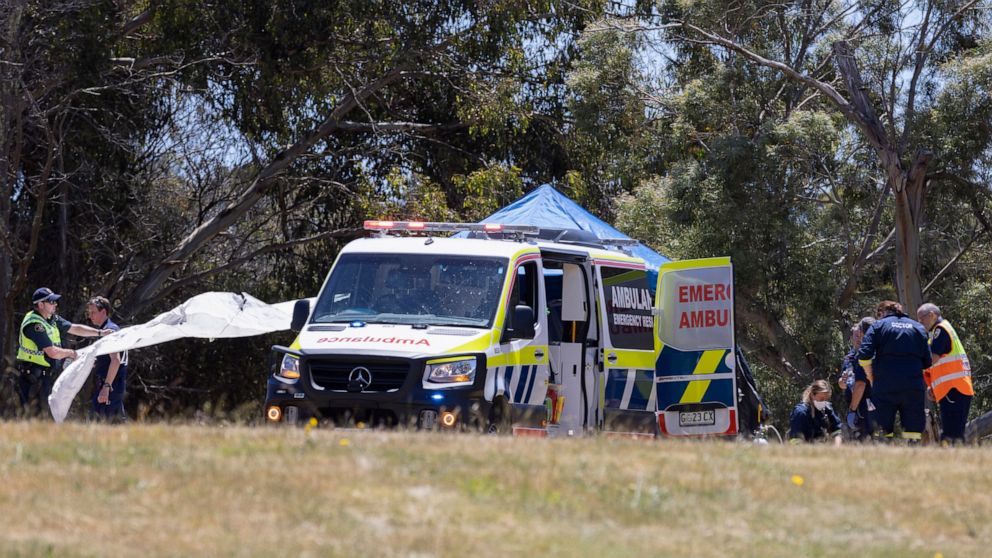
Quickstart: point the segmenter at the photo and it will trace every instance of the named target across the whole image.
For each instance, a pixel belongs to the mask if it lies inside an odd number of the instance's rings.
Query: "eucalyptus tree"
[[[44,2],[14,0],[0,4],[0,352],[9,357],[16,312],[27,309],[26,292],[42,283],[59,290],[76,290],[89,248],[83,240],[89,231],[100,228],[100,220],[77,203],[88,200],[97,203],[106,216],[123,210],[130,187],[113,181],[119,170],[134,164],[132,147],[141,141],[145,131],[160,125],[162,113],[157,110],[155,84],[161,79],[117,56],[108,46],[125,41],[143,23],[140,14],[122,11],[112,3],[89,0],[63,0]],[[117,231],[129,226],[119,223]]]
[[[364,215],[388,210],[397,215],[442,214],[475,218],[521,193],[525,185],[563,176],[568,168],[567,147],[560,130],[567,111],[564,104],[565,70],[576,50],[574,38],[604,7],[598,0],[561,4],[549,1],[445,2],[250,0],[193,1],[17,0],[0,4],[0,89],[2,250],[0,268],[5,357],[11,358],[14,314],[37,282],[55,277],[71,299],[109,293],[129,320],[204,288],[260,289],[272,296],[301,296],[317,286],[339,244],[357,233]]]
[[[150,44],[166,51],[180,51],[195,59],[215,58],[212,63],[191,65],[182,77],[239,130],[254,159],[232,186],[238,194],[209,215],[139,280],[125,301],[131,313],[149,304],[186,262],[225,231],[234,230],[247,212],[279,190],[291,206],[326,188],[336,192],[328,201],[329,212],[365,189],[379,190],[395,172],[426,176],[442,187],[449,205],[463,204],[456,178],[495,165],[547,176],[550,166],[541,153],[555,150],[548,140],[562,114],[557,94],[563,66],[571,53],[571,37],[600,7],[548,2],[509,1],[480,4],[472,2],[216,2],[208,6],[179,0],[159,4],[152,19],[160,36]],[[324,184],[288,185],[309,174],[324,177]]]
[[[850,312],[865,311],[869,300],[894,295],[911,311],[967,259],[968,251],[987,245],[988,185],[982,181],[986,174],[988,82],[982,73],[987,50],[987,7],[978,1],[840,2],[814,0],[780,3],[723,1],[638,3],[639,12],[625,15],[640,22],[639,33],[654,37],[663,78],[651,84],[659,113],[659,149],[665,150],[668,169],[654,184],[639,191],[638,204],[653,202],[673,218],[680,235],[655,230],[676,254],[726,247],[739,256],[742,321],[749,339],[767,363],[788,374],[807,377],[823,362],[813,355],[829,354],[830,322],[846,323]]]
[[[900,300],[910,309],[922,302],[924,282],[921,278],[920,239],[927,190],[933,181],[945,178],[944,162],[955,155],[942,152],[925,126],[949,107],[940,105],[939,93],[952,76],[942,71],[944,62],[973,55],[988,28],[987,7],[977,0],[946,2],[923,0],[895,4],[884,2],[809,2],[778,4],[749,4],[744,9],[717,15],[704,2],[702,10],[691,8],[675,15],[682,32],[681,39],[697,41],[731,51],[752,63],[781,73],[807,94],[815,94],[830,104],[858,133],[859,139],[871,147],[880,175],[892,197],[893,227],[896,249],[894,278]],[[749,37],[761,19],[782,39],[775,44],[749,44]]]

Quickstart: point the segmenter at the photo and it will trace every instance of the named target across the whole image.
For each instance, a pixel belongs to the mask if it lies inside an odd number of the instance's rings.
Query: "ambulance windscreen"
[[[509,261],[504,258],[410,254],[352,254],[342,255],[317,301],[313,315],[313,323],[364,321],[370,323],[416,324],[480,327],[489,329],[495,316]]]

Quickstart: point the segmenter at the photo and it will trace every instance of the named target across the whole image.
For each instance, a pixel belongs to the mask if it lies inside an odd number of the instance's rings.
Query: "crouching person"
[[[802,400],[794,409],[790,417],[790,429],[788,435],[790,443],[795,444],[806,442],[831,441],[836,445],[842,444],[840,420],[831,406],[830,399],[832,392],[828,383],[824,380],[816,380],[804,390]]]

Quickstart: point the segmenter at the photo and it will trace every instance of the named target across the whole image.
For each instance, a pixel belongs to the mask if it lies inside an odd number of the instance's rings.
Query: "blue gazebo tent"
[[[530,225],[556,229],[577,229],[587,231],[602,239],[629,239],[631,238],[589,212],[568,197],[554,189],[551,185],[545,184],[513,202],[481,221],[483,223],[496,223]],[[639,243],[629,248],[632,255],[642,258],[647,262],[650,273],[651,288],[661,265],[672,260]]]

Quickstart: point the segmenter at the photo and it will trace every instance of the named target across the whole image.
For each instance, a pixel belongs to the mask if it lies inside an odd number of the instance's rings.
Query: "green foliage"
[[[26,291],[45,283],[66,294],[67,318],[82,320],[81,299],[99,293],[120,301],[194,231],[221,214],[250,187],[257,173],[340,109],[339,128],[321,138],[267,185],[266,195],[229,227],[180,265],[138,315],[124,317],[123,322],[138,323],[204,289],[243,290],[270,301],[315,294],[342,244],[360,234],[362,219],[393,216],[437,220],[477,220],[516,197],[529,185],[555,180],[567,173],[564,82],[578,33],[603,10],[601,1],[585,1],[563,6],[548,1],[510,0],[489,3],[368,1],[126,2],[68,1],[19,3],[4,37],[3,98],[23,102],[12,109],[5,101],[0,124],[26,122],[23,146],[9,143],[17,134],[3,135],[4,161],[17,161],[19,169],[0,168],[6,188],[2,224],[16,256],[27,253],[42,183],[49,202],[37,220],[39,252],[22,282],[14,284],[20,261],[0,260],[0,295],[21,310]],[[134,354],[134,379],[146,374],[161,390],[131,393],[155,407],[193,384],[207,391],[188,400],[214,406],[233,377],[198,368],[203,356],[178,348],[149,354],[147,366]],[[213,345],[217,360],[265,377],[259,362]],[[344,111],[344,99],[401,67],[403,75]],[[146,10],[150,17],[125,36],[123,27]],[[55,169],[43,176],[48,154],[57,153]],[[236,406],[248,391],[229,394],[227,406]],[[170,372],[186,378],[179,388],[171,385]],[[46,140],[46,125],[60,134]],[[68,185],[67,198],[52,195]],[[13,355],[12,344],[5,343],[2,353]]]
[[[461,199],[460,217],[468,222],[478,222],[505,205],[523,195],[523,183],[520,175],[521,169],[514,167],[506,167],[498,165],[489,168],[476,171],[467,176],[457,176],[452,178],[456,199]]]
[[[598,22],[585,31],[578,43],[580,57],[573,66],[567,81],[570,92],[569,109],[574,123],[569,132],[569,149],[573,156],[573,168],[582,177],[582,188],[572,188],[577,201],[601,214],[610,215],[614,209],[611,202],[614,197],[630,191],[651,170],[647,148],[651,140],[647,123],[646,108],[639,90],[642,77],[636,68],[635,52],[639,45],[636,35],[623,32],[621,20],[607,19]]]

